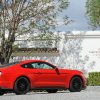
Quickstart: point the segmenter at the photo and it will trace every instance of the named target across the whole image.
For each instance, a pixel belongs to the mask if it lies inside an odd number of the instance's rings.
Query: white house
[[[100,45],[97,43],[100,43],[100,38],[99,33],[100,35],[99,31],[86,31],[88,32],[80,31],[73,31],[71,32],[62,32],[58,33],[56,32],[54,33],[55,37],[58,36],[60,37],[56,44],[57,52],[41,53],[31,52],[29,56],[25,55],[27,54],[25,53],[18,55],[14,55],[13,53],[13,59],[10,60],[13,61],[18,60],[33,59],[39,59],[46,60],[58,66],[63,68],[76,69],[81,70],[85,73],[92,71],[100,71]],[[17,41],[14,43],[19,45],[19,48],[25,47],[30,48],[38,47],[42,44],[41,43],[41,41],[35,41],[35,42],[29,41],[24,41],[23,45],[22,46],[20,41]],[[25,39],[27,40],[30,36],[31,35],[26,36],[26,35],[19,38],[20,40]],[[53,41],[51,45],[51,48],[54,48],[55,46],[55,41]],[[37,45],[35,45],[35,43],[39,44]],[[45,44],[45,42],[42,43],[43,44]]]

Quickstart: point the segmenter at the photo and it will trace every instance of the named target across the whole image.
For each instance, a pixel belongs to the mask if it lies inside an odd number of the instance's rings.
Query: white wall
[[[62,68],[75,69],[81,70],[86,74],[88,73],[86,72],[93,71],[100,71],[100,67],[99,66],[100,62],[100,59],[98,58],[96,59],[95,57],[91,59],[91,57],[89,53],[89,51],[90,49],[88,48],[95,48],[96,44],[97,45],[95,40],[91,41],[91,44],[89,41],[91,40],[86,39],[82,40],[84,39],[77,39],[75,40],[76,42],[74,43],[78,43],[78,45],[73,43],[75,42],[74,41],[73,39],[71,44],[71,42],[70,41],[69,43],[67,38],[65,38],[67,33],[62,32],[60,33],[59,34],[59,35],[61,38],[59,42],[58,43],[58,47],[59,53],[58,57],[57,55],[47,56],[48,55],[37,56],[39,55],[32,57],[19,57],[13,58],[13,61],[17,60],[34,59],[39,59],[48,61]],[[75,34],[79,33],[78,34],[82,33],[89,34],[92,33],[90,32],[85,32],[75,31],[70,33]],[[97,64],[96,63],[96,68],[94,64],[94,63],[95,61]],[[98,44],[97,48],[99,48],[100,47]],[[92,32],[94,34],[95,33],[97,32]],[[95,43],[93,46],[92,43]],[[100,39],[98,42],[100,43]],[[54,33],[57,34],[59,33]],[[98,63],[96,62],[99,62],[99,63]],[[11,60],[12,62],[12,59]]]

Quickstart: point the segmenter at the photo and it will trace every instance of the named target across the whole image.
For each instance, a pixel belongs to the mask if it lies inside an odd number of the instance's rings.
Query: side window
[[[39,66],[39,68],[44,69],[53,69],[53,66],[50,65],[46,63],[40,63]]]
[[[34,62],[32,63],[23,64],[22,66],[23,68],[27,68],[40,69],[54,69],[54,66],[51,65],[47,63],[39,62]]]
[[[22,67],[25,68],[35,68],[33,69],[38,68],[38,63],[26,63],[28,64],[23,64]]]
[[[25,68],[32,68],[32,65],[29,63],[25,64],[23,64],[22,67]]]
[[[34,69],[38,68],[39,64],[37,63],[31,63],[32,68],[36,68]]]

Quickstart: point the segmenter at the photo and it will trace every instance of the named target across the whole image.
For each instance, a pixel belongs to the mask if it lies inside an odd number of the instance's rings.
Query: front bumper
[[[82,90],[84,90],[88,87],[87,86],[88,85],[83,86]]]
[[[82,74],[83,82],[83,88],[81,89],[85,90],[87,87],[87,80],[85,76],[83,75]]]

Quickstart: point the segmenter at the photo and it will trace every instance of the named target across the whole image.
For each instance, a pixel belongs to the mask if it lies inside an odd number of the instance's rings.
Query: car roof
[[[25,63],[36,62],[47,62],[43,60],[24,60],[22,61],[21,62],[21,63]]]

